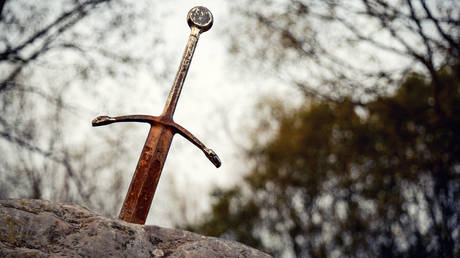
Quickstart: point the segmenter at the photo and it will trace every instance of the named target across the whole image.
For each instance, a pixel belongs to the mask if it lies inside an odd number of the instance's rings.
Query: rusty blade
[[[173,137],[174,133],[171,129],[162,125],[152,125],[147,138],[132,180],[120,213],[119,218],[128,222],[140,224],[144,224],[146,220],[161,174]]]

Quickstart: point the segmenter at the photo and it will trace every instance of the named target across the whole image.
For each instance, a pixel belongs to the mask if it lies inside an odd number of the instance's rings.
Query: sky
[[[179,135],[174,137],[155,196],[147,223],[163,226],[173,226],[177,223],[195,221],[210,207],[211,200],[209,194],[215,186],[228,187],[240,183],[243,176],[250,170],[251,164],[244,157],[244,150],[252,148],[250,136],[260,116],[255,107],[264,98],[272,96],[287,100],[291,105],[303,101],[298,91],[280,79],[282,72],[291,72],[300,76],[305,76],[304,66],[280,68],[281,72],[267,71],[259,61],[249,67],[227,52],[232,37],[239,36],[226,31],[230,28],[238,30],[235,26],[243,26],[231,12],[228,2],[223,0],[203,1],[178,0],[154,3],[148,8],[136,12],[147,16],[134,19],[141,32],[128,34],[128,40],[120,41],[119,30],[108,31],[108,36],[113,35],[115,51],[127,50],[132,56],[145,55],[160,68],[165,67],[166,77],[159,79],[156,71],[147,70],[149,66],[127,71],[127,78],[106,76],[92,85],[82,85],[78,79],[66,91],[65,102],[78,109],[63,127],[68,141],[76,146],[85,142],[91,142],[94,155],[110,152],[111,145],[93,143],[108,135],[121,137],[128,147],[124,157],[127,164],[123,164],[125,184],[122,195],[126,193],[149,129],[145,124],[130,124],[124,123],[95,128],[91,127],[91,120],[100,115],[116,116],[138,114],[159,115],[162,111],[190,33],[185,17],[190,9],[199,5],[206,6],[214,15],[214,26],[201,35],[182,92],[174,117],[175,121],[191,132],[207,146],[215,151],[222,161],[222,166],[216,169],[200,150]],[[34,83],[40,81],[47,86],[51,84],[58,90],[68,83],[69,77],[78,76],[75,66],[75,56],[63,54],[58,57],[70,60],[59,60],[54,63],[60,69],[48,68],[38,62],[32,67],[33,75],[30,80]],[[103,28],[118,13],[126,15],[123,9],[96,12],[90,19]],[[77,25],[75,29],[87,37],[90,43],[97,39],[98,32],[86,21]],[[158,37],[161,41],[150,48],[151,39]],[[39,0],[30,5],[46,8],[50,5],[41,5]],[[146,1],[134,2],[138,8],[146,8],[141,3],[150,3]],[[65,2],[53,2],[55,6]],[[56,77],[57,71],[64,75]],[[95,60],[101,63],[108,60]]]
[[[250,147],[248,137],[257,120],[254,116],[254,107],[263,96],[274,95],[296,98],[297,93],[286,87],[279,87],[279,81],[261,72],[249,71],[234,61],[227,51],[229,40],[225,30],[231,18],[228,6],[224,0],[206,1],[184,1],[164,2],[155,6],[155,13],[162,16],[162,24],[155,24],[151,26],[164,26],[160,29],[165,45],[162,49],[169,59],[173,71],[171,78],[165,80],[165,85],[151,85],[159,82],[153,81],[147,70],[137,74],[136,87],[113,87],[109,84],[98,87],[110,87],[111,99],[123,96],[125,104],[110,104],[110,98],[102,104],[98,98],[85,104],[87,111],[79,117],[85,137],[93,134],[94,130],[110,130],[110,127],[91,128],[89,122],[98,115],[120,115],[137,114],[160,115],[185,47],[190,31],[186,21],[186,15],[192,7],[200,5],[207,7],[214,15],[214,23],[212,28],[201,35],[190,67],[174,117],[175,121],[191,132],[209,148],[213,149],[219,156],[223,165],[217,169],[203,154],[200,150],[178,134],[174,137],[153,202],[146,224],[153,224],[161,226],[171,227],[179,221],[200,219],[202,213],[211,207],[209,193],[215,186],[228,187],[240,182],[243,175],[248,171],[249,165],[245,159],[243,150]],[[126,140],[132,141],[130,159],[128,166],[133,169],[127,172],[131,178],[148,131],[148,127],[144,125],[132,125],[121,124],[109,126],[126,127],[133,131]],[[178,203],[178,199],[184,198],[183,203]],[[184,208],[188,215],[184,216]]]
[[[126,15],[123,9],[102,9],[95,11],[93,16],[87,17],[72,28],[80,38],[76,37],[76,44],[82,43],[84,54],[72,52],[56,51],[42,57],[22,71],[32,87],[42,88],[49,96],[57,96],[56,91],[65,92],[64,102],[75,109],[68,110],[68,115],[61,126],[67,144],[66,148],[78,147],[89,142],[91,158],[111,152],[109,143],[100,144],[106,136],[119,137],[127,144],[127,152],[123,154],[124,185],[122,196],[126,194],[149,129],[145,124],[123,123],[93,128],[90,122],[96,117],[102,115],[116,116],[138,114],[159,115],[162,111],[189,36],[190,30],[185,19],[191,8],[200,5],[207,7],[214,15],[213,28],[201,35],[190,67],[174,117],[175,122],[184,127],[219,155],[223,165],[217,169],[199,149],[179,135],[174,137],[146,224],[170,227],[199,219],[211,204],[210,192],[216,187],[229,187],[240,182],[251,166],[244,156],[244,151],[251,148],[250,136],[259,119],[254,107],[267,96],[289,99],[290,103],[302,99],[295,90],[261,67],[248,67],[226,51],[232,39],[227,30],[237,18],[233,17],[227,2],[223,0],[203,1],[178,0],[153,3],[150,9],[134,10],[136,14],[148,15],[134,20],[141,32],[128,34],[126,40],[120,42],[120,28],[102,33],[96,29],[106,29],[112,18],[118,14]],[[148,66],[142,66],[138,69],[126,69],[127,76],[112,76],[96,71],[92,74],[107,76],[88,82],[82,80],[77,67],[88,65],[90,58],[101,58],[94,53],[107,46],[115,47],[112,51],[128,51],[134,57],[141,55],[151,58],[158,69],[165,68],[165,78],[158,78],[158,70],[148,70]],[[63,1],[44,4],[36,0],[28,0],[15,5],[9,2],[9,7],[20,13],[24,5],[31,9],[27,14],[40,16],[41,12],[49,14],[31,27],[37,29],[48,24],[61,13],[50,11],[46,8],[60,10],[70,2]],[[40,140],[44,141],[54,132],[46,122],[40,125]],[[53,199],[57,193],[52,193],[53,185],[60,183],[53,177],[48,183],[44,198]],[[40,112],[47,119],[50,112],[44,105],[28,111],[40,118]],[[105,170],[96,172],[102,174],[99,184],[101,190],[113,174]],[[146,8],[141,3],[150,3],[146,1],[133,2],[138,8]],[[102,43],[97,41],[99,33],[106,35]],[[149,46],[156,37],[161,38],[160,43]],[[109,58],[93,60],[104,65]],[[16,37],[21,38],[22,34],[18,31]]]

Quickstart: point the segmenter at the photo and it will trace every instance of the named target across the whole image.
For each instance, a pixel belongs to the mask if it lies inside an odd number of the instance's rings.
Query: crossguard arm
[[[110,124],[118,122],[142,122],[152,124],[160,124],[171,128],[174,132],[179,134],[191,142],[196,146],[201,149],[206,156],[217,168],[221,166],[221,162],[217,154],[211,149],[206,148],[206,146],[187,130],[181,126],[176,123],[172,121],[165,120],[160,117],[145,115],[133,115],[129,116],[121,116],[115,117],[103,116],[99,116],[92,120],[92,126],[96,127]]]

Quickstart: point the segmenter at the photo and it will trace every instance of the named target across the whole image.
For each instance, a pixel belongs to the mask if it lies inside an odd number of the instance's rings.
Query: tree
[[[326,1],[304,0],[291,0],[275,1],[265,0],[247,1],[232,1],[235,16],[240,15],[239,24],[231,26],[231,42],[230,51],[254,66],[259,72],[263,67],[275,74],[285,83],[297,88],[307,97],[341,101],[341,97],[348,96],[357,104],[393,91],[398,87],[407,74],[414,70],[431,75],[435,85],[439,84],[435,71],[447,64],[454,65],[460,56],[459,38],[460,34],[460,3],[454,0],[441,1],[431,0],[354,0],[348,1],[334,0]],[[435,105],[439,107],[437,94],[435,94]],[[435,86],[434,90],[439,91],[442,86]]]
[[[454,229],[458,222],[458,159],[452,157],[458,155],[458,134],[455,130],[459,123],[454,114],[458,109],[458,95],[460,48],[460,10],[458,1],[399,0],[313,1],[306,0],[278,1],[257,0],[237,2],[234,6],[234,12],[241,15],[241,24],[233,25],[232,44],[229,50],[258,69],[265,68],[280,78],[286,84],[297,88],[305,95],[305,106],[289,112],[277,106],[271,110],[273,116],[260,122],[261,127],[274,126],[273,130],[263,134],[261,129],[255,132],[270,140],[255,145],[247,154],[254,166],[242,185],[226,190],[215,190],[216,202],[209,217],[201,224],[189,227],[197,231],[238,240],[272,252],[277,255],[316,256],[436,256],[453,257],[458,254],[458,230]]]
[[[67,0],[55,2],[25,1],[4,1],[0,2],[0,64],[1,68],[0,79],[0,151],[2,155],[0,162],[0,198],[10,197],[37,198],[78,202],[104,213],[113,215],[117,211],[123,197],[119,189],[124,181],[121,172],[124,168],[127,146],[120,139],[122,132],[111,131],[112,135],[101,135],[98,141],[75,143],[65,125],[72,125],[73,130],[78,130],[78,116],[87,111],[83,104],[76,103],[75,99],[79,98],[83,101],[94,96],[105,97],[107,89],[88,85],[106,84],[109,80],[127,83],[127,77],[137,70],[150,69],[155,78],[162,78],[162,59],[156,57],[152,48],[158,45],[158,39],[153,32],[156,19],[150,1],[78,0]],[[97,153],[95,146],[109,144],[111,152]],[[144,34],[148,29],[150,35]]]
[[[460,253],[458,228],[460,215],[460,117],[460,75],[458,67],[445,67],[436,74],[444,86],[440,92],[445,116],[441,120],[435,108],[431,77],[418,74],[409,75],[394,96],[381,97],[366,104],[366,108],[357,110],[350,99],[346,98],[340,102],[319,101],[296,109],[286,109],[280,104],[271,106],[271,116],[256,133],[265,135],[266,124],[275,125],[268,140],[260,141],[248,154],[254,165],[242,184],[226,190],[217,190],[214,195],[216,201],[209,216],[200,224],[189,228],[202,233],[232,239],[272,252],[275,256],[318,257],[344,256],[350,257],[457,257]]]

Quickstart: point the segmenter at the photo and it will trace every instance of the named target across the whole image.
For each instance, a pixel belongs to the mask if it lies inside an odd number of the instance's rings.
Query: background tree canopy
[[[455,257],[460,251],[458,229],[460,206],[460,117],[460,75],[457,68],[447,67],[439,75],[445,86],[441,92],[445,110],[448,115],[440,119],[433,105],[432,82],[420,75],[414,74],[407,78],[393,97],[382,97],[368,103],[359,112],[347,98],[342,103],[318,102],[295,110],[284,108],[280,105],[271,106],[272,117],[268,118],[270,122],[277,121],[271,138],[255,146],[248,155],[253,160],[255,165],[243,184],[227,190],[215,191],[217,202],[213,207],[212,214],[203,224],[191,228],[204,233],[233,239],[262,248],[277,255],[289,252],[299,257],[316,256],[366,256]]]
[[[456,63],[459,51],[458,39],[459,35],[460,3],[454,0],[439,1],[431,0],[352,0],[348,1],[340,0],[319,1],[315,0],[240,0],[233,3],[234,16],[242,18],[234,21],[240,23],[232,27],[230,50],[259,71],[266,69],[271,75],[276,74],[286,83],[298,88],[305,96],[339,101],[344,96],[350,96],[356,102],[385,94],[399,86],[405,75],[415,70],[435,76],[435,71],[446,63]]]
[[[268,251],[277,256],[293,257],[457,257],[460,253],[460,152],[460,66],[459,43],[460,21],[458,1],[307,1],[258,1],[248,3],[249,8],[234,7],[246,20],[246,33],[236,39],[231,50],[259,68],[264,67],[280,76],[288,84],[299,88],[305,96],[305,104],[296,108],[280,102],[264,102],[258,129],[254,133],[254,145],[246,153],[252,167],[242,183],[229,189],[216,189],[212,212],[199,224],[189,225],[189,229],[206,234],[233,239]]]

